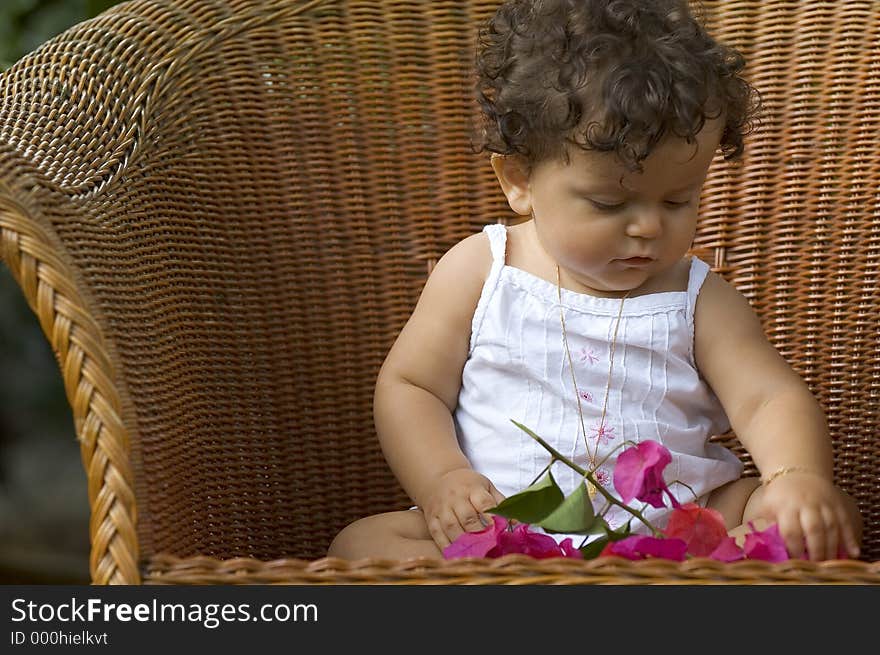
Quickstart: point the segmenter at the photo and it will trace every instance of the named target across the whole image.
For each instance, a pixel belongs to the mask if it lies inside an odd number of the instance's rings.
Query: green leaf
[[[612,530],[605,521],[601,517],[597,517],[591,529],[587,534],[598,534],[604,532],[604,536],[584,546],[579,549],[585,559],[592,559],[598,557],[601,552],[608,543],[621,540],[631,534],[630,521],[629,521],[616,530]]]
[[[599,556],[599,555],[604,548],[610,541],[607,537],[603,537],[589,543],[579,549],[584,559],[593,559]]]
[[[606,523],[606,533],[611,541],[618,541],[625,538],[631,534],[631,519],[626,522],[626,523],[616,530],[612,530]]]
[[[564,497],[562,492],[553,478],[549,470],[546,475],[529,487],[522,491],[507,497],[494,508],[487,512],[529,524],[536,523],[550,514],[560,505]]]
[[[584,533],[592,527],[595,521],[595,514],[585,484],[582,483],[568,496],[547,516],[536,523],[548,532],[563,533]]]

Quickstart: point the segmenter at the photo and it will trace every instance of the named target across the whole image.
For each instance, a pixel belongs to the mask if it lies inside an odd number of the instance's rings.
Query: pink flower
[[[687,543],[687,552],[696,557],[702,557],[709,556],[721,543],[728,536],[723,517],[717,510],[701,507],[695,503],[688,503],[672,510],[664,534],[668,537],[680,538]]]
[[[507,520],[502,517],[493,515],[493,524],[478,532],[464,532],[442,551],[445,559],[452,559],[470,557],[480,558],[487,557],[489,552],[497,546],[500,533],[507,529]]]
[[[710,558],[722,562],[730,562],[740,560],[744,558],[745,554],[742,549],[738,546],[734,537],[726,536],[719,544],[709,555]]]
[[[559,544],[549,535],[532,531],[528,524],[518,522],[511,530],[507,518],[493,515],[493,524],[480,532],[464,532],[442,551],[445,559],[453,559],[467,557],[477,557],[496,558],[515,553],[527,555],[539,559],[555,557],[582,558],[582,553],[573,546],[572,538],[566,538]]]
[[[647,440],[625,450],[618,456],[614,471],[613,483],[623,502],[628,504],[634,497],[657,508],[664,507],[662,496],[664,492],[670,497],[673,507],[678,507],[679,503],[670,492],[662,476],[662,471],[671,461],[671,454],[664,446],[654,440]]]
[[[580,550],[574,548],[573,542],[571,538],[567,536],[559,545],[564,557],[578,559],[582,559],[583,555]]]
[[[645,559],[650,557],[681,561],[685,560],[687,545],[684,540],[676,538],[661,538],[643,535],[631,535],[618,541],[609,542],[598,556],[616,555],[631,560]]]
[[[497,546],[488,553],[487,557],[500,557],[504,555],[516,553],[523,554],[539,559],[558,557],[562,555],[559,545],[553,538],[548,535],[531,531],[529,524],[517,523],[512,531],[504,530],[498,536]]]
[[[746,534],[743,549],[746,559],[761,560],[771,562],[781,562],[789,559],[787,549],[779,531],[778,525],[774,523],[762,531],[757,531],[752,523],[748,523],[753,532]]]

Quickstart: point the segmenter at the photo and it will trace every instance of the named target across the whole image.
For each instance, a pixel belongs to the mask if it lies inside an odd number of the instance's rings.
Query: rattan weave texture
[[[470,97],[469,76],[476,25],[495,9],[495,1],[289,0],[133,0],[63,33],[20,61],[0,78],[0,250],[57,354],[80,441],[92,508],[92,575],[94,582],[543,583],[877,582],[880,551],[880,197],[880,4],[872,0],[704,0],[707,20],[717,35],[742,49],[767,110],[740,166],[715,160],[703,197],[703,222],[693,250],[750,297],[775,345],[806,379],[827,411],[834,437],[837,481],[857,499],[867,521],[863,562],[720,566],[709,563],[568,563],[514,559],[478,562],[344,562],[322,559],[333,534],[354,518],[408,504],[382,458],[371,426],[372,385],[382,359],[413,305],[432,263],[455,241],[492,221],[512,218],[484,157],[469,150]]]

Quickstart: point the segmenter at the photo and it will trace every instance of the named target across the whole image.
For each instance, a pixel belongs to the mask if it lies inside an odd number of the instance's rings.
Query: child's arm
[[[488,241],[484,234],[476,234],[458,243],[440,259],[426,283],[416,307],[391,349],[379,373],[374,396],[374,413],[376,428],[385,457],[404,489],[422,510],[429,530],[441,550],[463,531],[483,529],[479,513],[496,505],[502,498],[489,480],[473,471],[458,445],[452,415],[457,404],[463,367],[468,354],[473,315],[491,263]]]
[[[740,441],[748,451],[765,480],[778,474],[762,488],[761,511],[768,518],[775,519],[792,557],[802,556],[805,541],[811,560],[836,558],[838,545],[844,546],[855,557],[858,551],[856,531],[839,492],[833,484],[833,453],[825,415],[805,383],[769,342],[758,319],[746,298],[719,276],[710,273],[698,298],[695,314],[695,356],[700,371],[720,400]]]

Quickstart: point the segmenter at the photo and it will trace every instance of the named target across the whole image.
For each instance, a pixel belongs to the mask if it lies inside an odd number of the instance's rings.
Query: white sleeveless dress
[[[696,369],[693,350],[695,302],[709,268],[703,261],[692,257],[687,290],[637,296],[624,300],[616,342],[604,431],[598,430],[608,377],[610,347],[621,301],[562,289],[562,301],[570,351],[578,386],[590,455],[598,448],[597,462],[608,457],[597,473],[605,488],[615,494],[610,478],[622,441],[658,440],[672,453],[672,463],[665,468],[664,478],[680,502],[705,502],[709,492],[741,476],[742,464],[730,450],[708,441],[710,436],[727,432],[730,424],[718,400]],[[474,468],[488,477],[505,497],[522,490],[535,480],[551,459],[546,450],[511,422],[511,418],[531,429],[557,450],[582,467],[590,467],[573,385],[563,342],[556,285],[505,262],[507,227],[496,223],[485,227],[494,260],[473,316],[469,355],[463,369],[462,384],[454,417],[460,446]],[[567,495],[581,482],[577,473],[558,462],[551,468],[553,477]],[[647,506],[645,516],[658,527],[664,526],[669,509]],[[615,506],[605,517],[614,528],[631,516]],[[553,535],[558,540],[572,536],[576,547],[585,539],[581,535]],[[598,494],[593,502],[598,512],[606,501]],[[642,532],[638,519],[632,522],[633,531]]]

